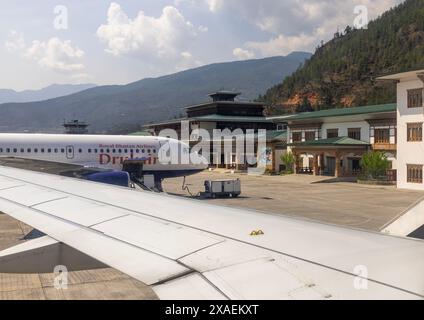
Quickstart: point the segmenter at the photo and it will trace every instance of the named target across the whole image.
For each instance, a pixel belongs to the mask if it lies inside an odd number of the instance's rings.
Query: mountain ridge
[[[19,103],[40,101],[47,100],[72,94],[80,92],[97,86],[94,84],[88,83],[86,84],[53,84],[38,90],[26,90],[18,91],[11,89],[0,89],[0,104],[9,103]]]
[[[62,132],[62,125],[64,119],[78,119],[90,123],[90,133],[126,133],[138,130],[141,125],[156,121],[160,121],[181,116],[183,112],[182,108],[186,106],[207,101],[207,95],[213,91],[224,89],[242,91],[241,99],[253,100],[271,86],[279,82],[286,76],[294,72],[305,60],[311,54],[305,53],[295,53],[286,57],[275,57],[251,60],[218,63],[204,66],[156,78],[147,78],[125,85],[117,85],[99,86],[66,96],[37,102],[4,104],[0,105],[0,132],[45,132],[49,133]]]

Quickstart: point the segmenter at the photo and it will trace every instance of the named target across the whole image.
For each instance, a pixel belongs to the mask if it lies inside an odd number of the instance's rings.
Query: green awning
[[[290,143],[289,146],[300,147],[308,146],[312,147],[327,146],[360,146],[365,147],[371,145],[367,142],[366,142],[359,140],[354,139],[347,137],[336,137],[334,138],[324,139],[301,142]]]

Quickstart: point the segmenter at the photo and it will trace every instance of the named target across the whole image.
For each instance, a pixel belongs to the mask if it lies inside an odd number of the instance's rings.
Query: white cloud
[[[25,56],[38,62],[39,65],[59,72],[68,72],[70,73],[78,71],[79,72],[85,68],[83,64],[80,62],[84,55],[83,51],[77,47],[73,47],[71,41],[68,40],[64,41],[54,37],[46,41],[39,41],[37,40],[33,41],[31,46],[26,49]]]
[[[233,50],[233,55],[238,58],[236,59],[242,60],[253,59],[255,56],[256,55],[252,52],[251,51],[240,48],[237,48]]]
[[[208,7],[209,5],[209,10],[212,12],[216,12],[220,10],[224,5],[224,0],[206,0]]]
[[[267,41],[263,42],[247,42],[246,45],[249,49],[259,52],[263,56],[271,56],[286,55],[294,51],[307,51],[316,44],[316,37],[303,34],[297,36],[288,36],[280,35]]]
[[[157,18],[145,15],[141,10],[135,19],[130,19],[127,15],[117,3],[112,3],[109,8],[107,16],[107,23],[100,26],[97,31],[97,36],[108,45],[106,51],[116,56],[129,54],[136,55],[140,55],[146,58],[179,58],[182,52],[186,51],[191,41],[196,35],[196,28],[174,7],[168,6],[163,9],[161,16]]]
[[[10,33],[9,39],[5,42],[5,46],[8,51],[11,52],[18,51],[24,49],[26,46],[24,38],[22,33],[18,33],[17,31],[13,30]]]
[[[180,54],[180,59],[177,64],[175,69],[177,70],[175,71],[181,71],[200,66],[202,64],[201,61],[196,60],[190,52],[186,51]]]
[[[343,30],[348,25],[353,25],[355,17],[354,8],[358,5],[364,5],[368,8],[369,20],[374,19],[390,8],[405,0],[349,0],[345,1],[335,0],[287,0],[283,1],[267,0],[228,0],[224,1],[216,0],[203,0],[212,12],[220,11],[226,11],[235,12],[247,22],[252,24],[265,33],[269,34],[269,39],[257,41],[253,40],[245,43],[243,50],[253,51],[258,54],[265,55],[280,55],[299,50],[313,51],[321,40],[329,41],[338,29]]]
[[[64,40],[54,37],[46,41],[35,40],[29,45],[27,45],[22,34],[12,30],[10,39],[6,41],[5,46],[9,51],[21,53],[23,57],[37,62],[42,67],[61,73],[68,73],[74,76],[82,77],[81,76],[85,67],[81,61],[84,56],[84,52],[77,47],[73,46],[70,40]]]
[[[200,32],[208,32],[209,31],[208,27],[204,26],[199,26],[198,29]]]

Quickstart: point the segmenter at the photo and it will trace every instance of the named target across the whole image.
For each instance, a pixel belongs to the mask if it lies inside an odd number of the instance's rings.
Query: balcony
[[[392,144],[388,142],[378,142],[372,145],[373,150],[378,151],[396,151],[397,149],[397,144]]]

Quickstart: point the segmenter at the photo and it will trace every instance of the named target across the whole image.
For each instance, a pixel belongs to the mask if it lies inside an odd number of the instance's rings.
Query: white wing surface
[[[424,297],[424,241],[389,236],[242,209],[216,206],[193,200],[133,190],[69,178],[0,166],[0,211],[45,233],[50,238],[39,242],[44,244],[62,244],[101,263],[119,270],[151,286],[161,299],[418,299]],[[18,261],[25,254],[12,248],[0,254],[0,273],[3,264],[10,266],[14,258]],[[35,245],[26,246],[36,259],[47,251]],[[262,230],[264,235],[250,236],[253,230]]]

